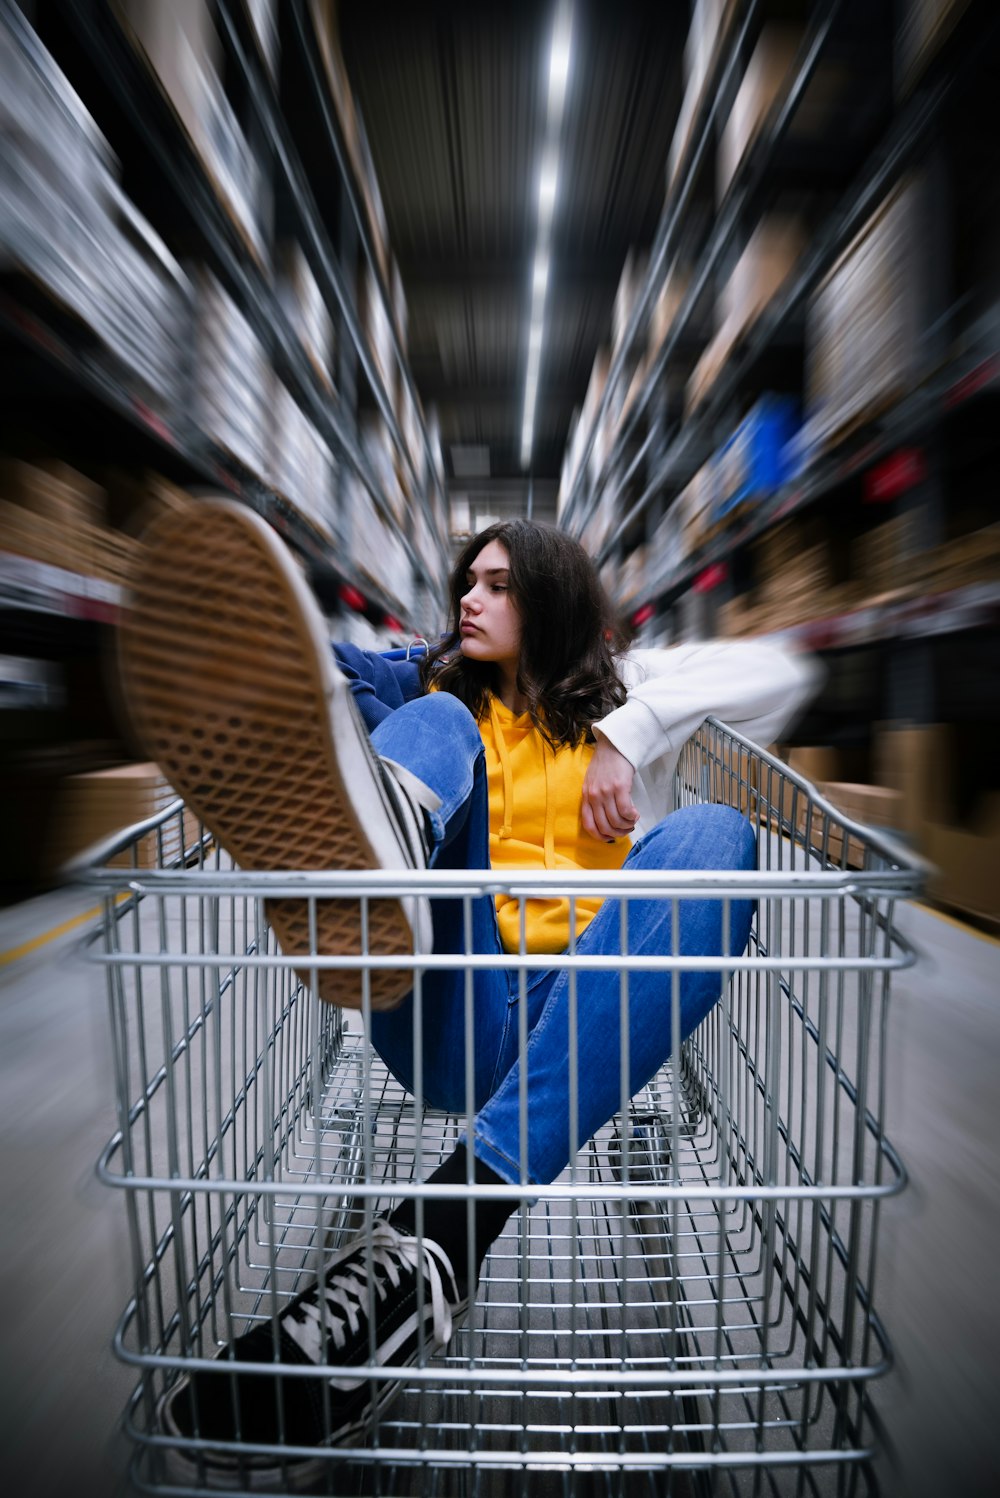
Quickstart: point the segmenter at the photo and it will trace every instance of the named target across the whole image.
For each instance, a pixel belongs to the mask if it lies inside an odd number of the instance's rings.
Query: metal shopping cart
[[[444,1352],[406,1371],[403,1393],[362,1444],[328,1451],[316,1491],[335,1494],[584,1495],[873,1492],[877,1425],[870,1387],[891,1365],[890,1345],[874,1306],[880,1202],[903,1187],[904,1169],[883,1131],[890,975],[914,959],[893,921],[896,902],[919,891],[920,865],[889,838],[846,820],[778,760],[711,720],[685,747],[678,770],[677,801],[737,805],[757,829],[760,867],[755,874],[561,875],[408,875],[405,887],[466,903],[486,889],[518,895],[594,892],[681,902],[696,893],[724,902],[752,893],[757,907],[747,953],[718,961],[728,980],[720,1003],[640,1095],[629,1099],[552,1187],[529,1186],[487,1261],[473,1315]],[[296,1294],[325,1254],[406,1193],[417,1196],[468,1120],[435,1113],[399,1087],[366,1042],[362,1017],[316,1003],[277,948],[262,911],[264,896],[361,899],[401,890],[399,875],[246,874],[229,866],[179,808],[124,835],[103,867],[88,874],[105,892],[101,958],[107,969],[119,1121],[98,1172],[125,1197],[134,1281],[114,1345],[138,1376],[126,1416],[140,1488],[200,1492],[195,1450],[182,1482],[155,1410],[170,1383]],[[682,958],[659,958],[675,1002]],[[510,960],[523,968],[580,963],[573,957]],[[628,972],[647,958],[621,959],[625,1004]]]

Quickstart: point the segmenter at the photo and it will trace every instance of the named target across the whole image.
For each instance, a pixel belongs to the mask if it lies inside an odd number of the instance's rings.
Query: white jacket
[[[682,746],[710,715],[718,718],[735,730],[765,747],[777,738],[819,688],[823,672],[811,656],[793,653],[770,640],[695,643],[660,650],[638,649],[621,658],[618,666],[628,693],[627,702],[593,725],[637,770],[631,796],[640,815],[634,836],[641,837],[674,808],[674,774]]]

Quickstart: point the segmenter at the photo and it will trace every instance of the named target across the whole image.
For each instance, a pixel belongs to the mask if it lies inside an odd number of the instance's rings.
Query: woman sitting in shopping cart
[[[153,525],[122,637],[123,684],[144,747],[221,844],[245,870],[483,870],[556,871],[754,870],[755,834],[737,809],[704,803],[672,809],[674,773],[681,747],[711,714],[765,745],[784,729],[814,688],[814,664],[762,640],[617,652],[607,603],[591,559],[566,533],[521,519],[492,525],[467,544],[452,571],[447,635],[431,649],[383,656],[344,645],[331,652],[324,620],[296,565],[275,533],[243,506],[206,500]],[[174,1385],[160,1411],[165,1432],[214,1444],[202,1467],[223,1484],[233,1469],[226,1442],[313,1447],[358,1439],[399,1389],[399,1379],[367,1375],[372,1366],[402,1369],[446,1345],[474,1295],[484,1259],[519,1200],[560,1175],[572,1156],[666,1061],[673,1033],[688,1036],[720,997],[724,956],[744,952],[753,912],[749,898],[631,899],[625,923],[620,900],[561,895],[379,898],[270,901],[268,914],[285,955],[399,957],[399,966],[299,969],[324,1000],[368,1011],[371,1041],[393,1075],[425,1105],[467,1117],[471,1126],[427,1183],[328,1260],[311,1286],[221,1354],[218,1373],[202,1370]],[[526,965],[540,954],[614,957],[628,955],[705,956],[706,969],[632,969],[624,998],[620,966]],[[240,1465],[262,1483],[316,1475],[310,1459],[243,1454]],[[470,1003],[464,954],[513,958],[473,969]],[[456,962],[415,974],[421,953],[456,955]],[[274,1378],[287,1366],[322,1368],[324,1376]]]

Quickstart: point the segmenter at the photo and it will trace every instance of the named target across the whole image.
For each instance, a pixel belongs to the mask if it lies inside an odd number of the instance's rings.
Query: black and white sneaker
[[[283,1309],[276,1324],[259,1325],[219,1354],[219,1371],[197,1371],[174,1386],[159,1404],[161,1432],[180,1441],[206,1442],[200,1447],[183,1445],[171,1452],[170,1463],[181,1478],[224,1490],[238,1488],[304,1491],[320,1477],[330,1458],[296,1454],[288,1448],[348,1445],[359,1440],[401,1391],[402,1378],[372,1380],[363,1371],[374,1366],[402,1371],[445,1347],[468,1311],[469,1295],[440,1246],[425,1237],[418,1240],[379,1218],[370,1233],[350,1242],[330,1260],[322,1276]],[[331,1377],[282,1377],[283,1369],[335,1365],[358,1370]],[[268,1370],[251,1374],[240,1365],[267,1364]]]
[[[421,869],[427,865],[427,815],[439,807],[438,797],[412,774],[375,754],[345,677],[336,666],[325,621],[301,572],[276,532],[249,509],[231,500],[204,498],[158,517],[146,532],[119,634],[121,681],[127,710],[146,753],[240,867],[254,871]],[[310,969],[307,960],[297,969],[306,983],[316,970],[319,997],[345,1007],[361,1007],[367,992],[373,1009],[390,1009],[399,1003],[413,987],[413,955],[432,950],[430,902],[423,896],[370,899],[365,920],[359,900],[347,897],[317,900],[314,927],[308,902],[301,898],[268,899],[268,915],[284,954],[400,957],[399,967],[372,968],[367,989],[360,969]]]

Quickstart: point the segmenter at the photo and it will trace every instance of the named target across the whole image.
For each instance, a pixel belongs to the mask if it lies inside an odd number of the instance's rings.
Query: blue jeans
[[[577,1149],[622,1107],[622,978],[614,968],[576,972],[574,999],[567,971],[529,971],[526,975],[526,1051],[519,1057],[519,971],[501,968],[474,972],[472,1059],[473,1152],[509,1184],[552,1182]],[[384,716],[371,733],[376,752],[404,765],[441,797],[441,808],[432,818],[432,868],[489,868],[489,821],[484,747],[476,723],[464,705],[448,694],[436,693],[410,700]],[[699,804],[674,811],[631,848],[625,869],[755,869],[757,844],[750,824],[733,808]],[[675,901],[637,898],[629,902],[626,931],[629,954],[722,955],[725,906],[728,902],[729,954],[742,954],[749,936],[753,901],[698,897],[676,901],[678,932],[674,935]],[[420,1094],[427,1104],[461,1114],[467,1111],[466,976],[463,971],[425,972],[422,983]],[[635,1095],[663,1064],[671,1050],[673,975],[668,971],[631,971],[628,978],[627,1096]],[[435,952],[501,954],[493,896],[474,897],[467,929],[463,899],[433,899]],[[415,1091],[414,997],[410,994],[396,1010],[372,1015],[371,1042],[406,1090]],[[720,996],[722,981],[717,964],[714,970],[683,972],[679,980],[680,1032],[683,1039],[695,1029]],[[608,898],[576,944],[580,955],[617,955],[621,944],[621,902]],[[527,1096],[526,1157],[521,1140],[521,1087]],[[574,1006],[577,1070],[573,1080],[569,1060]],[[571,1092],[576,1093],[575,1119],[571,1118]]]

